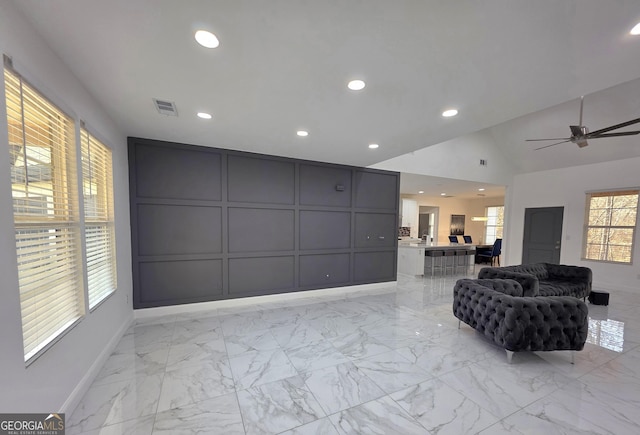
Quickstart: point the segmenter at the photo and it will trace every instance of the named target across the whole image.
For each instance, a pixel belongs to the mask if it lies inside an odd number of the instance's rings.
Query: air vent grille
[[[175,103],[169,101],[156,99],[154,98],[153,100],[156,108],[160,114],[171,116],[178,116],[177,107],[176,109]]]
[[[479,165],[482,166],[487,166],[487,160],[485,159],[480,159],[479,161]]]

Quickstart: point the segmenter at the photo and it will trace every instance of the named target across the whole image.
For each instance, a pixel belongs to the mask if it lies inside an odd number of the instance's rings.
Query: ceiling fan
[[[640,118],[635,119],[591,132],[589,132],[588,128],[582,125],[583,105],[583,101],[584,97],[582,95],[580,103],[580,114],[579,125],[570,125],[571,136],[567,138],[526,139],[526,141],[548,141],[555,140],[559,142],[537,148],[534,150],[538,150],[569,142],[575,143],[581,148],[588,145],[587,140],[592,139],[596,139],[610,137],[614,137],[634,135],[640,134],[640,131],[632,131],[613,133],[607,133],[610,131],[614,130],[638,123],[640,123]]]

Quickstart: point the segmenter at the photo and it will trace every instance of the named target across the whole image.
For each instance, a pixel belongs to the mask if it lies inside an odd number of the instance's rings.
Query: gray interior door
[[[560,260],[562,230],[563,218],[563,207],[550,207],[546,208],[525,208],[524,234],[522,263],[525,264],[543,262],[559,264]]]

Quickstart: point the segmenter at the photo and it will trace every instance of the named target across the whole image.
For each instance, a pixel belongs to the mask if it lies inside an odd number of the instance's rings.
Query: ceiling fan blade
[[[601,134],[593,136],[591,134],[587,135],[588,140],[589,139],[593,139],[609,137],[629,136],[634,135],[640,134],[640,131],[628,131],[630,132],[609,133]]]
[[[572,138],[547,138],[543,139],[527,139],[524,141],[547,141],[551,140],[564,141],[568,141]]]
[[[560,144],[569,142],[572,140],[564,140],[560,142],[559,142],[544,146],[537,148],[534,149],[537,150],[538,150],[554,146]]]
[[[638,123],[640,123],[640,118],[639,118],[632,120],[619,124],[605,128],[591,132],[590,131],[589,136],[600,135],[601,133],[605,133],[609,131],[624,127]]]

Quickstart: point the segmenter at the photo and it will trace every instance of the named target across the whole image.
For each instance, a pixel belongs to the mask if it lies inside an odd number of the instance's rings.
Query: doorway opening
[[[418,236],[424,239],[429,242],[438,242],[437,233],[438,229],[437,228],[438,216],[439,208],[437,207],[419,206],[419,232]]]

